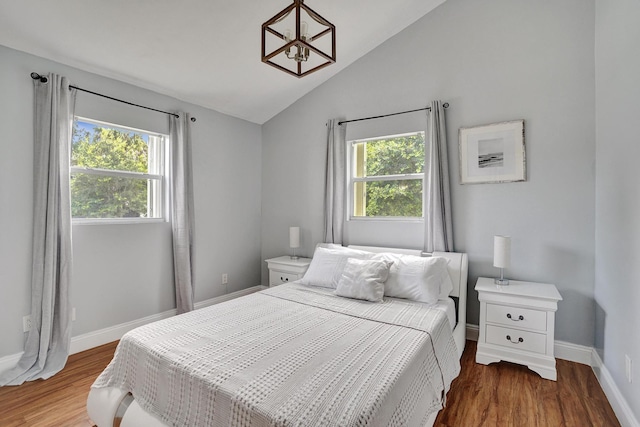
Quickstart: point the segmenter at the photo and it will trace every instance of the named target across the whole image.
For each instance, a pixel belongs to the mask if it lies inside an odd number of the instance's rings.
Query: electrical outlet
[[[72,321],[76,321],[76,308],[74,307],[72,308],[71,319]]]
[[[31,329],[31,315],[25,315],[27,316],[23,316],[23,332],[29,332]]]
[[[222,274],[222,284],[227,284],[228,282],[228,274],[224,273],[226,274]]]
[[[627,355],[625,355],[625,371],[627,379],[629,383],[632,383],[632,359]]]

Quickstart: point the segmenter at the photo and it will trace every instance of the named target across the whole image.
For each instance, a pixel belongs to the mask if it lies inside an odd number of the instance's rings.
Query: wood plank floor
[[[475,364],[476,341],[467,341],[461,362],[462,368],[459,376],[453,383],[447,397],[447,406],[438,416],[435,425],[439,427],[506,426],[520,427],[529,426],[570,426],[585,427],[589,426],[606,427],[620,425],[591,368],[585,365],[557,359],[557,382],[546,380],[524,366],[503,362],[486,365]]]
[[[507,363],[494,364],[487,366],[475,364],[476,342],[468,341],[462,360],[462,372],[454,382],[447,398],[447,408],[438,415],[435,425],[441,427],[506,426],[575,426],[579,427],[596,426],[620,426],[590,367],[558,359],[558,382],[543,380],[536,374],[523,367]],[[90,385],[112,358],[117,343],[112,343],[71,356],[65,369],[57,375],[45,381],[40,380],[13,387],[0,387],[0,427],[28,426],[47,427],[59,427],[94,426],[86,413],[85,404]]]
[[[19,386],[10,386],[0,387],[0,427],[25,427],[85,427],[94,425],[89,418],[86,409],[86,400],[91,384],[113,357],[117,343],[115,342],[69,356],[66,367],[60,372],[48,380],[38,380],[25,383]]]

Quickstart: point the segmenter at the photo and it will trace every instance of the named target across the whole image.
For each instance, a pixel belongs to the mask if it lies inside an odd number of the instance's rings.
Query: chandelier
[[[336,58],[336,51],[335,26],[304,4],[304,0],[294,0],[292,4],[287,7],[266,22],[262,24],[262,61],[274,67],[299,78],[319,70],[335,62]]]

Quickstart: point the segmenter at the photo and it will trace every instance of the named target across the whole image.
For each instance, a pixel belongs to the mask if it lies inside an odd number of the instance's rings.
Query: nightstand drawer
[[[486,321],[489,323],[495,323],[504,325],[508,327],[531,329],[546,332],[547,328],[546,320],[547,318],[547,312],[543,311],[516,307],[512,307],[501,305],[487,303],[486,310]]]
[[[265,260],[269,271],[269,286],[275,286],[295,281],[301,279],[307,270],[311,262],[311,259],[302,257],[293,259],[289,256],[282,256],[280,257]]]
[[[285,283],[292,282],[299,279],[300,275],[288,273],[277,271],[272,270],[269,275],[270,277],[270,286],[276,286]]]
[[[524,331],[516,329],[502,327],[491,325],[486,325],[486,341],[487,343],[535,353],[546,354],[546,335],[533,332]]]

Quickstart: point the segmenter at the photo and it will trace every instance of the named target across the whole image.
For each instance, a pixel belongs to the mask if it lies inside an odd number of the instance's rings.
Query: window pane
[[[418,133],[382,139],[370,140],[362,143],[354,144],[354,150],[355,158],[358,159],[357,146],[364,144],[366,145],[364,156],[364,175],[354,175],[366,177],[418,173],[422,173],[424,169],[424,132],[418,132]]]
[[[105,176],[81,173],[72,173],[70,185],[71,189],[71,203],[72,217],[77,218],[135,218],[160,217],[160,212],[153,212],[153,208],[156,204],[152,201],[154,191],[148,191],[153,185],[157,185],[156,180],[152,180]]]
[[[71,166],[148,173],[156,173],[149,170],[149,135],[142,133],[83,121],[75,119],[73,130]]]
[[[353,176],[360,178],[365,177],[365,155],[367,144],[366,142],[361,142],[353,144],[353,154],[354,162],[353,166],[354,170]]]
[[[422,217],[422,180],[405,180],[358,182],[354,182],[354,216],[367,217]]]

